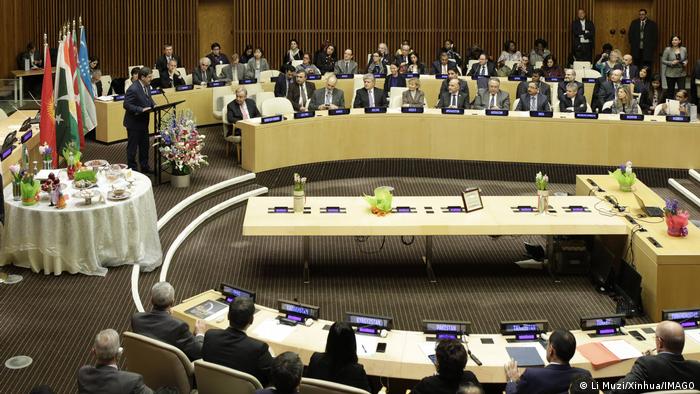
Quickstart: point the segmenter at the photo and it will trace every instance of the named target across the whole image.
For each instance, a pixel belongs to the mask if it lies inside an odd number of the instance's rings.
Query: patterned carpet
[[[434,241],[434,265],[439,284],[428,283],[421,260],[425,239],[419,238],[407,246],[398,238],[371,238],[362,243],[351,237],[311,239],[311,284],[302,284],[301,241],[287,238],[242,238],[241,231],[244,209],[240,205],[207,222],[181,246],[169,270],[168,280],[175,286],[178,301],[217,286],[223,281],[256,290],[261,304],[271,306],[281,297],[320,306],[323,319],[342,319],[346,310],[393,316],[396,328],[418,330],[423,318],[470,320],[476,333],[497,333],[499,320],[534,318],[549,320],[552,327],[577,328],[579,316],[614,312],[615,305],[611,298],[596,292],[586,277],[568,276],[555,285],[544,271],[522,269],[512,263],[523,258],[523,241],[543,244],[542,237],[440,237]],[[22,370],[0,369],[0,392],[25,393],[38,384],[48,384],[58,393],[76,392],[75,373],[80,366],[93,361],[89,352],[94,333],[109,326],[121,332],[128,329],[130,315],[135,311],[130,292],[130,266],[111,269],[105,278],[76,275],[49,276],[11,267],[4,270],[24,275],[24,282],[11,286],[0,286],[0,360],[23,353],[35,359],[31,366]],[[312,165],[261,173],[255,183],[215,195],[173,219],[160,234],[164,253],[181,230],[201,213],[228,198],[263,185],[270,188],[270,195],[289,195],[292,171],[297,170],[309,177],[308,195],[358,195],[380,185],[393,185],[399,195],[454,195],[468,185],[479,185],[486,195],[532,195],[531,177],[540,167],[560,182],[553,184],[552,190],[573,193],[574,174],[584,172],[603,173],[603,168],[416,160],[373,160]],[[202,129],[207,135],[206,153],[210,156],[210,165],[196,172],[190,189],[175,189],[167,185],[153,187],[159,216],[185,197],[215,183],[246,173],[225,156],[219,127]],[[125,162],[125,143],[103,145],[90,141],[85,150],[85,158],[104,158],[112,162]],[[638,175],[664,196],[675,195],[664,187],[666,176],[684,177],[683,171],[639,170]],[[142,300],[147,304],[150,286],[158,279],[159,271],[140,275],[139,289]],[[699,188],[688,180],[681,181],[698,194]],[[698,218],[698,212],[692,208],[691,215]]]

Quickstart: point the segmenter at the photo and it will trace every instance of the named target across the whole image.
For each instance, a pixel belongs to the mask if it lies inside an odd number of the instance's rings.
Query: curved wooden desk
[[[296,165],[329,161],[380,158],[409,158],[519,162],[616,166],[629,160],[639,167],[676,168],[700,168],[700,134],[697,123],[666,123],[664,117],[649,116],[643,121],[621,121],[617,115],[601,114],[598,120],[573,119],[573,114],[555,113],[553,118],[530,118],[528,113],[511,112],[507,117],[485,116],[483,111],[467,110],[464,115],[444,115],[437,109],[426,109],[424,114],[402,114],[398,109],[391,109],[385,114],[365,114],[362,109],[353,109],[350,115],[330,116],[324,111],[318,111],[316,117],[296,120],[288,113],[286,121],[262,125],[259,119],[242,121],[237,124],[242,131],[243,149],[243,169],[258,172]]]

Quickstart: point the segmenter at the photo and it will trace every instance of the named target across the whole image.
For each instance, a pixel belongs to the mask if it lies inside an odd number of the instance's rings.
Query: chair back
[[[397,96],[401,97],[403,93],[404,92],[408,90],[408,88],[406,87],[392,87],[389,93],[389,97],[392,98],[396,96]]]
[[[543,64],[543,61],[538,61],[536,62],[535,63],[534,68],[537,69],[541,69]]]
[[[391,95],[389,101],[389,108],[398,108],[402,107],[403,102],[402,101],[402,95]],[[393,93],[393,88],[392,91]]]
[[[294,111],[293,107],[291,103],[287,98],[281,97],[273,97],[263,101],[262,104],[261,112],[263,116],[268,116],[278,114],[282,114],[293,113]]]
[[[292,60],[291,65],[296,69],[299,65],[303,64],[303,60]]]
[[[354,387],[336,383],[322,380],[307,378],[302,378],[299,393],[302,394],[366,394],[369,392]]]
[[[184,76],[184,80],[187,85],[191,85],[192,84],[193,76],[192,74],[188,74]]]
[[[236,86],[236,90],[239,87],[243,87],[246,89],[247,93],[247,97],[252,99],[256,99],[257,94],[264,91],[263,90],[262,85],[258,82],[259,83],[252,84],[240,85]],[[234,91],[235,93],[235,88]],[[274,97],[274,92],[273,95]]]
[[[143,65],[133,65],[128,67],[127,74],[125,75],[129,76],[126,78],[129,79],[131,75],[131,70],[135,67],[143,68]]]
[[[260,80],[257,82],[270,82],[271,78],[274,77],[278,76],[280,74],[279,70],[266,70],[260,72]]]
[[[188,74],[186,69],[183,67],[179,67],[175,69],[179,72],[180,75],[183,79]]]
[[[573,64],[572,68],[576,70],[583,69],[590,69],[593,67],[592,66],[591,62],[585,61],[574,61]]]
[[[225,108],[223,99],[227,94],[231,94],[232,91],[231,86],[212,87],[212,113],[215,119],[222,119],[222,112]]]
[[[478,60],[475,60],[473,59],[468,61],[468,71],[471,70],[472,66],[477,63],[478,63]]]
[[[601,73],[599,71],[591,69],[584,69],[583,77],[588,78],[599,78],[601,77]]]
[[[261,91],[256,94],[254,99],[256,103],[258,109],[262,114],[263,103],[266,101],[275,97],[273,92],[269,92]]]
[[[515,66],[515,65],[519,63],[519,61],[511,60],[507,61],[504,61],[504,64],[509,68],[512,70]]]
[[[654,110],[654,115],[660,115],[661,112],[663,108],[663,103],[657,105]]]
[[[164,342],[131,332],[125,331],[123,335],[124,354],[128,370],[142,375],[146,385],[152,388],[158,388],[167,387],[176,389],[181,393],[190,393],[193,386],[194,369],[192,364],[181,350]]]
[[[204,361],[200,359],[194,362],[194,368],[197,385],[198,394],[213,394],[226,393],[249,394],[254,394],[256,390],[263,388],[260,382],[252,375],[217,364]]]
[[[100,80],[102,84],[102,89],[103,95],[108,95],[111,87],[112,79],[110,75],[104,75],[100,77]],[[97,91],[93,93],[97,94]]]
[[[217,76],[221,74],[223,69],[223,68],[227,66],[227,64],[216,64],[215,67],[215,75]]]
[[[7,115],[4,110],[0,109],[0,120],[6,119],[7,117]]]
[[[152,78],[154,79],[158,79],[160,77],[159,70],[157,69],[152,69]]]
[[[515,110],[518,106],[520,99],[518,98],[516,98],[513,103],[512,106],[512,110]]]
[[[602,107],[602,111],[608,110],[611,109],[614,103],[614,101],[612,100],[605,102]]]

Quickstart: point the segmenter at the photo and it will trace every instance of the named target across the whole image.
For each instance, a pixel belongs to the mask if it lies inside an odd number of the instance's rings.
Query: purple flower
[[[681,228],[680,233],[681,236],[684,237],[688,235],[688,228],[684,226],[684,227]]]

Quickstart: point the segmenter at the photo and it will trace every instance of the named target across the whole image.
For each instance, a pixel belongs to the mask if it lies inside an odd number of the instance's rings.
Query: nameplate
[[[596,82],[598,78],[582,78],[582,82],[585,83],[596,83]]]
[[[464,109],[462,108],[441,108],[442,114],[459,115],[463,115],[464,113]]]
[[[257,83],[257,79],[253,78],[254,79],[245,79],[239,80],[239,85],[253,84]]]
[[[485,113],[487,116],[508,116],[509,112],[508,110],[492,109],[487,109],[486,108]]]
[[[599,118],[598,113],[594,113],[585,112],[581,113],[575,113],[575,118],[578,119],[597,119]]]
[[[422,107],[402,107],[401,110],[402,113],[424,113],[424,108]]]
[[[194,85],[180,85],[182,86],[178,86],[174,89],[177,91],[185,91],[192,90],[194,87]]]
[[[518,75],[512,75],[508,77],[509,82],[510,81],[526,81],[527,79],[527,77],[526,76]]]
[[[311,81],[314,80],[319,80],[321,79],[321,75],[314,74],[310,74],[308,75],[307,76],[307,80]]]
[[[25,132],[21,137],[21,143],[25,143],[32,138],[33,132],[30,128],[29,131]]]
[[[690,118],[689,116],[673,115],[670,115],[666,116],[666,121],[669,122],[690,122]]]
[[[637,121],[643,121],[645,117],[643,114],[620,114],[620,120]]]
[[[485,78],[489,78],[491,77],[487,76],[476,74],[477,75],[472,75],[471,79],[473,80],[477,80]]]
[[[123,101],[125,97],[125,95],[115,95],[113,101]]]
[[[563,81],[563,78],[561,77],[545,77],[545,81],[548,82],[559,82]]]
[[[584,206],[576,205],[572,205],[567,207],[563,207],[563,208],[565,212],[574,213],[578,213],[582,212],[589,213],[591,212],[589,208]]]
[[[12,152],[14,148],[14,146],[10,146],[7,150],[3,151],[1,155],[0,156],[0,160],[4,160],[11,155]]]
[[[347,211],[345,207],[333,206],[329,206],[325,207],[321,207],[320,209],[320,213],[332,214],[336,213],[338,214],[342,214],[347,213]]]
[[[435,77],[435,79],[438,79],[442,80],[447,79],[449,78],[448,74],[436,74]]]
[[[339,79],[352,79],[354,78],[354,74],[336,74],[336,78]]]
[[[420,74],[416,73],[408,73],[404,74],[404,76],[405,79],[416,78],[420,78]]]
[[[635,82],[631,79],[621,79],[621,83],[624,84],[632,84]]]
[[[283,116],[281,115],[274,115],[272,116],[262,117],[261,120],[261,124],[265,124],[279,122],[283,120]]]
[[[330,109],[327,113],[331,116],[340,115],[347,115],[350,113],[350,109],[348,108],[340,108],[336,109]]]
[[[225,86],[227,82],[223,81],[211,81],[213,82],[208,82],[207,85],[208,88]]]
[[[300,112],[294,113],[294,119],[301,119],[315,117],[315,112],[313,111],[307,111],[303,112]]]
[[[366,114],[387,113],[387,108],[385,107],[367,107],[363,109]]]
[[[553,118],[553,112],[549,111],[530,111],[530,117]]]
[[[157,94],[161,94],[164,92],[161,89],[157,88],[155,89],[151,89],[150,92],[151,95]]]
[[[380,73],[376,73],[372,75],[376,78],[385,78],[386,76],[386,74]]]

